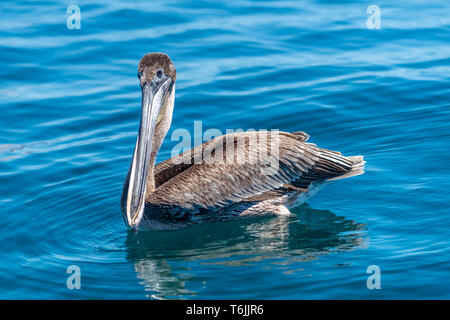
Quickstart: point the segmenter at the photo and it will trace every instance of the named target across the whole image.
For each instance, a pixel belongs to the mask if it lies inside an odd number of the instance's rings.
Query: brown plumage
[[[143,57],[140,62],[138,66],[138,73],[145,73],[144,77],[141,76],[141,79],[145,81],[151,82],[157,70],[161,69],[164,73],[172,78],[174,83],[176,80],[176,70],[171,60],[166,54],[162,53],[151,53],[153,54],[148,54]]]
[[[288,208],[304,202],[315,191],[316,187],[325,182],[349,177],[364,173],[364,162],[362,156],[346,157],[337,152],[319,148],[315,145],[307,142],[309,136],[301,131],[291,133],[262,131],[234,133],[218,137],[154,166],[156,155],[169,127],[173,108],[174,88],[167,91],[152,138],[150,158],[144,160],[150,163],[146,177],[145,204],[133,206],[142,210],[136,214],[130,210],[135,190],[129,191],[131,173],[136,174],[136,170],[132,172],[132,167],[139,168],[139,152],[135,151],[132,164],[126,179],[122,196],[122,211],[129,226],[134,229],[162,230],[182,227],[195,223],[224,220],[234,217],[270,214],[289,214]],[[139,65],[142,86],[155,80],[159,69],[174,82],[176,75],[175,67],[165,54],[149,54],[142,59]],[[138,137],[137,147],[140,143],[146,144]],[[151,88],[157,93],[157,87]]]

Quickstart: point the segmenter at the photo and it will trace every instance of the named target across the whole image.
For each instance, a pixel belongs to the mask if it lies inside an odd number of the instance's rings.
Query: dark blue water
[[[331,1],[136,1],[95,1],[3,1],[0,17],[0,214],[0,298],[122,299],[210,298],[300,299],[450,298],[450,212],[449,208],[450,118],[450,3],[446,1],[347,1],[342,5]],[[171,132],[182,127],[193,133],[194,121],[202,121],[203,129],[272,128],[288,131],[305,130],[319,146],[352,155],[366,155],[366,174],[329,185],[287,218],[264,218],[196,226],[184,230],[134,234],[126,230],[119,208],[120,195],[135,143],[140,113],[140,87],[136,76],[138,59],[151,50],[169,53],[177,68],[177,91],[173,124],[158,158],[164,161],[178,141],[171,141]],[[81,7],[81,30],[66,28],[66,8],[73,3]],[[81,290],[68,290],[66,268],[76,264],[81,270]],[[369,290],[366,285],[368,266],[377,264],[381,272],[381,289]],[[374,4],[381,8],[381,29],[369,29],[366,24],[368,6]]]

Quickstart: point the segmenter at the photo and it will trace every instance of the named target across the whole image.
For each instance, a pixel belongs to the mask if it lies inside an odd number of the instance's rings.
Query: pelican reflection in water
[[[174,105],[176,73],[175,66],[165,53],[149,53],[142,58],[138,67],[138,74],[142,91],[142,105],[140,125],[132,161],[125,181],[121,199],[122,214],[127,225],[134,230],[169,230],[184,227],[193,223],[211,222],[225,220],[235,217],[270,215],[286,215],[290,213],[289,209],[302,203],[309,197],[325,182],[358,175],[364,172],[363,156],[344,157],[341,153],[320,148],[313,144],[307,142],[308,135],[301,131],[292,133],[260,131],[233,133],[217,137],[181,154],[155,165],[157,154],[170,127]],[[268,173],[267,166],[276,163],[276,171]]]
[[[317,265],[312,266],[305,262],[315,261],[333,252],[350,252],[365,245],[366,226],[329,211],[310,208],[306,203],[292,210],[293,214],[289,216],[282,216],[275,218],[265,217],[205,225],[199,225],[172,233],[162,232],[128,233],[126,243],[126,259],[133,263],[137,277],[151,298],[159,299],[196,297],[201,299],[216,281],[225,281],[222,274],[233,274],[234,270],[257,264],[261,273],[265,273],[268,267],[286,273],[298,273],[306,275],[310,273],[312,267],[317,273]],[[210,281],[202,288],[195,285],[210,265],[214,265],[216,272],[209,276]],[[264,277],[260,277],[259,287],[266,287],[268,295],[276,284],[265,282]],[[341,262],[341,257],[323,262],[327,264]],[[303,277],[296,277],[299,282],[291,285],[301,286]]]

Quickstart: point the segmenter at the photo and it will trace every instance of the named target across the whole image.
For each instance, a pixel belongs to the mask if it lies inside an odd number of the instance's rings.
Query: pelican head
[[[149,53],[142,58],[138,66],[138,74],[142,91],[142,104],[140,125],[132,161],[124,187],[121,201],[122,213],[127,225],[133,230],[137,230],[144,214],[146,194],[154,191],[155,186],[154,182],[153,169],[158,151],[170,126],[174,103],[176,72],[175,66],[167,55],[163,53]]]

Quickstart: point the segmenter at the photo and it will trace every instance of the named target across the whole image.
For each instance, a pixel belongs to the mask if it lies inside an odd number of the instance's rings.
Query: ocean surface
[[[303,1],[116,1],[2,1],[0,17],[0,299],[413,299],[450,298],[450,1]],[[194,226],[186,229],[167,232],[128,232],[119,209],[120,195],[136,140],[140,110],[140,91],[136,66],[145,52],[162,51],[170,55],[177,68],[176,102],[172,125],[157,160],[168,159],[178,140],[171,137],[175,129],[186,129],[194,136],[194,121],[202,121],[202,129],[279,129],[285,131],[306,131],[317,145],[349,155],[365,155],[366,174],[327,185],[313,198],[294,210],[292,217],[269,217]],[[68,289],[69,265],[80,269],[80,289]],[[70,4],[80,7],[80,30],[71,16]],[[374,282],[377,275],[380,289],[369,289]]]

